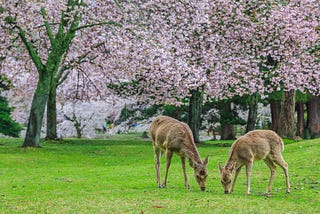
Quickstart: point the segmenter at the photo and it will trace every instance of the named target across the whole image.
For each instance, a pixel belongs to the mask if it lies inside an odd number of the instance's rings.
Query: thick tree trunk
[[[221,140],[231,140],[235,139],[235,134],[234,125],[232,124],[221,124]]]
[[[296,136],[304,137],[303,136],[305,124],[304,117],[304,104],[303,102],[300,102],[296,103],[297,119],[297,127]]]
[[[246,132],[247,132],[251,131],[255,129],[256,121],[257,121],[258,107],[258,97],[256,93],[249,98],[249,109],[247,121]]]
[[[272,130],[277,132],[278,130],[280,118],[280,113],[281,103],[278,101],[270,101],[271,118],[271,122]]]
[[[320,96],[314,96],[312,95],[309,100],[307,104],[307,128],[309,132],[311,138],[316,138],[320,137]]]
[[[47,108],[47,124],[46,139],[53,139],[51,140],[57,139],[57,119],[56,100],[56,85],[55,81],[53,81],[50,88],[50,91],[48,99]]]
[[[280,117],[279,125],[278,130],[278,134],[283,138],[285,138],[294,139],[295,135],[296,126],[295,123],[295,92],[296,91],[293,90],[289,91],[284,91],[283,93],[283,97],[281,102]]]
[[[221,133],[221,140],[231,140],[235,139],[235,134],[234,125],[230,123],[226,122],[229,121],[233,114],[230,101],[226,101],[228,102],[222,102],[220,108],[220,115]]]
[[[36,91],[35,91],[31,107],[27,130],[26,134],[22,147],[39,147],[40,145],[40,138],[41,130],[43,119],[45,109],[49,94],[49,92],[50,80],[49,75],[40,75],[39,78],[37,85]]]
[[[188,121],[188,125],[189,125],[191,130],[192,130],[195,143],[200,143],[199,134],[200,127],[201,123],[201,117],[202,109],[203,95],[201,91],[198,90],[194,90],[190,92],[192,93],[189,104]]]

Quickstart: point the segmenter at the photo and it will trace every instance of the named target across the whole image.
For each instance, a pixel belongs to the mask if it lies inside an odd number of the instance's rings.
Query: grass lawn
[[[290,194],[285,195],[285,180],[282,169],[278,166],[271,197],[261,195],[266,189],[269,177],[269,168],[262,162],[256,162],[253,167],[251,181],[251,196],[246,196],[245,169],[240,173],[234,193],[230,195],[225,195],[220,183],[217,163],[226,161],[230,148],[218,146],[219,144],[230,145],[231,141],[209,141],[198,147],[201,156],[210,155],[208,167],[209,173],[206,192],[200,191],[193,177],[193,170],[188,166],[187,171],[192,189],[188,190],[184,188],[183,176],[179,157],[174,155],[169,173],[167,189],[157,189],[151,140],[144,140],[132,134],[110,137],[103,140],[87,140],[67,139],[57,142],[45,142],[41,144],[42,148],[21,149],[22,139],[0,138],[0,213],[182,213],[316,213],[320,213],[320,139],[297,142],[285,145],[284,158],[288,163],[292,189]],[[163,179],[165,158],[162,158],[162,177]]]

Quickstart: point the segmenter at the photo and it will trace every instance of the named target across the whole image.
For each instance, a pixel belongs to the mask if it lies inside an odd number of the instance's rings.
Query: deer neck
[[[188,160],[189,158],[190,165],[192,164],[193,166],[193,163],[202,164],[202,161],[198,152],[196,149],[197,148],[192,148],[194,149],[190,149],[186,150],[184,155]]]
[[[225,165],[225,168],[232,168],[234,167],[236,162],[237,162],[238,158],[236,153],[235,152],[231,152],[231,153]]]

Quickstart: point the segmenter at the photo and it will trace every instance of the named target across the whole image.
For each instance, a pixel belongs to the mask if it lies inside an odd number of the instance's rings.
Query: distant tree
[[[77,138],[82,138],[82,134],[84,129],[85,129],[88,124],[88,120],[89,121],[93,118],[94,114],[94,111],[90,116],[88,115],[86,116],[81,114],[81,108],[80,110],[77,106],[77,102],[73,102],[72,104],[72,108],[71,112],[65,113],[64,111],[63,115],[67,121],[68,121],[72,122],[77,134]]]

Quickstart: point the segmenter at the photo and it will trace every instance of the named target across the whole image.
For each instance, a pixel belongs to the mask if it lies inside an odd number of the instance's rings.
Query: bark
[[[312,95],[309,100],[307,104],[307,128],[309,132],[311,138],[316,138],[320,137],[320,96],[316,96]]]
[[[29,118],[26,135],[23,143],[22,147],[39,147],[40,145],[40,138],[41,130],[43,119],[45,109],[49,94],[50,81],[50,77],[48,74],[44,74],[39,76],[39,80],[38,81],[36,90],[34,94],[30,112]]]
[[[303,136],[305,124],[304,117],[304,104],[303,102],[300,102],[296,103],[297,119],[297,127],[296,136],[304,137]]]
[[[235,139],[235,134],[234,125],[232,124],[221,124],[221,140],[231,140]]]
[[[279,101],[270,101],[271,118],[271,122],[272,130],[276,132],[278,131],[280,116],[280,112],[281,102]]]
[[[47,108],[47,126],[46,139],[53,139],[51,140],[57,139],[57,119],[56,100],[56,83],[54,80],[51,85],[48,99]]]
[[[226,101],[228,102],[222,102],[220,108],[220,115],[221,133],[221,140],[231,140],[235,139],[235,133],[234,126],[231,122],[231,118],[233,117],[233,114],[230,101]]]
[[[80,123],[77,121],[76,120],[74,124],[77,134],[77,138],[80,139],[82,138],[82,132],[81,123]]]
[[[188,124],[193,134],[194,139],[195,143],[200,143],[199,134],[199,133],[201,122],[202,105],[203,99],[203,94],[201,91],[197,90],[195,90],[191,91],[191,95],[192,93],[189,104],[188,120]]]
[[[251,131],[255,129],[256,121],[257,123],[258,106],[258,97],[256,93],[249,98],[249,109],[247,121],[246,132],[247,132]]]
[[[289,91],[284,91],[281,103],[280,116],[280,118],[278,130],[278,134],[283,138],[285,138],[294,139],[295,135],[296,128],[295,121],[295,92],[296,91],[293,90]]]

